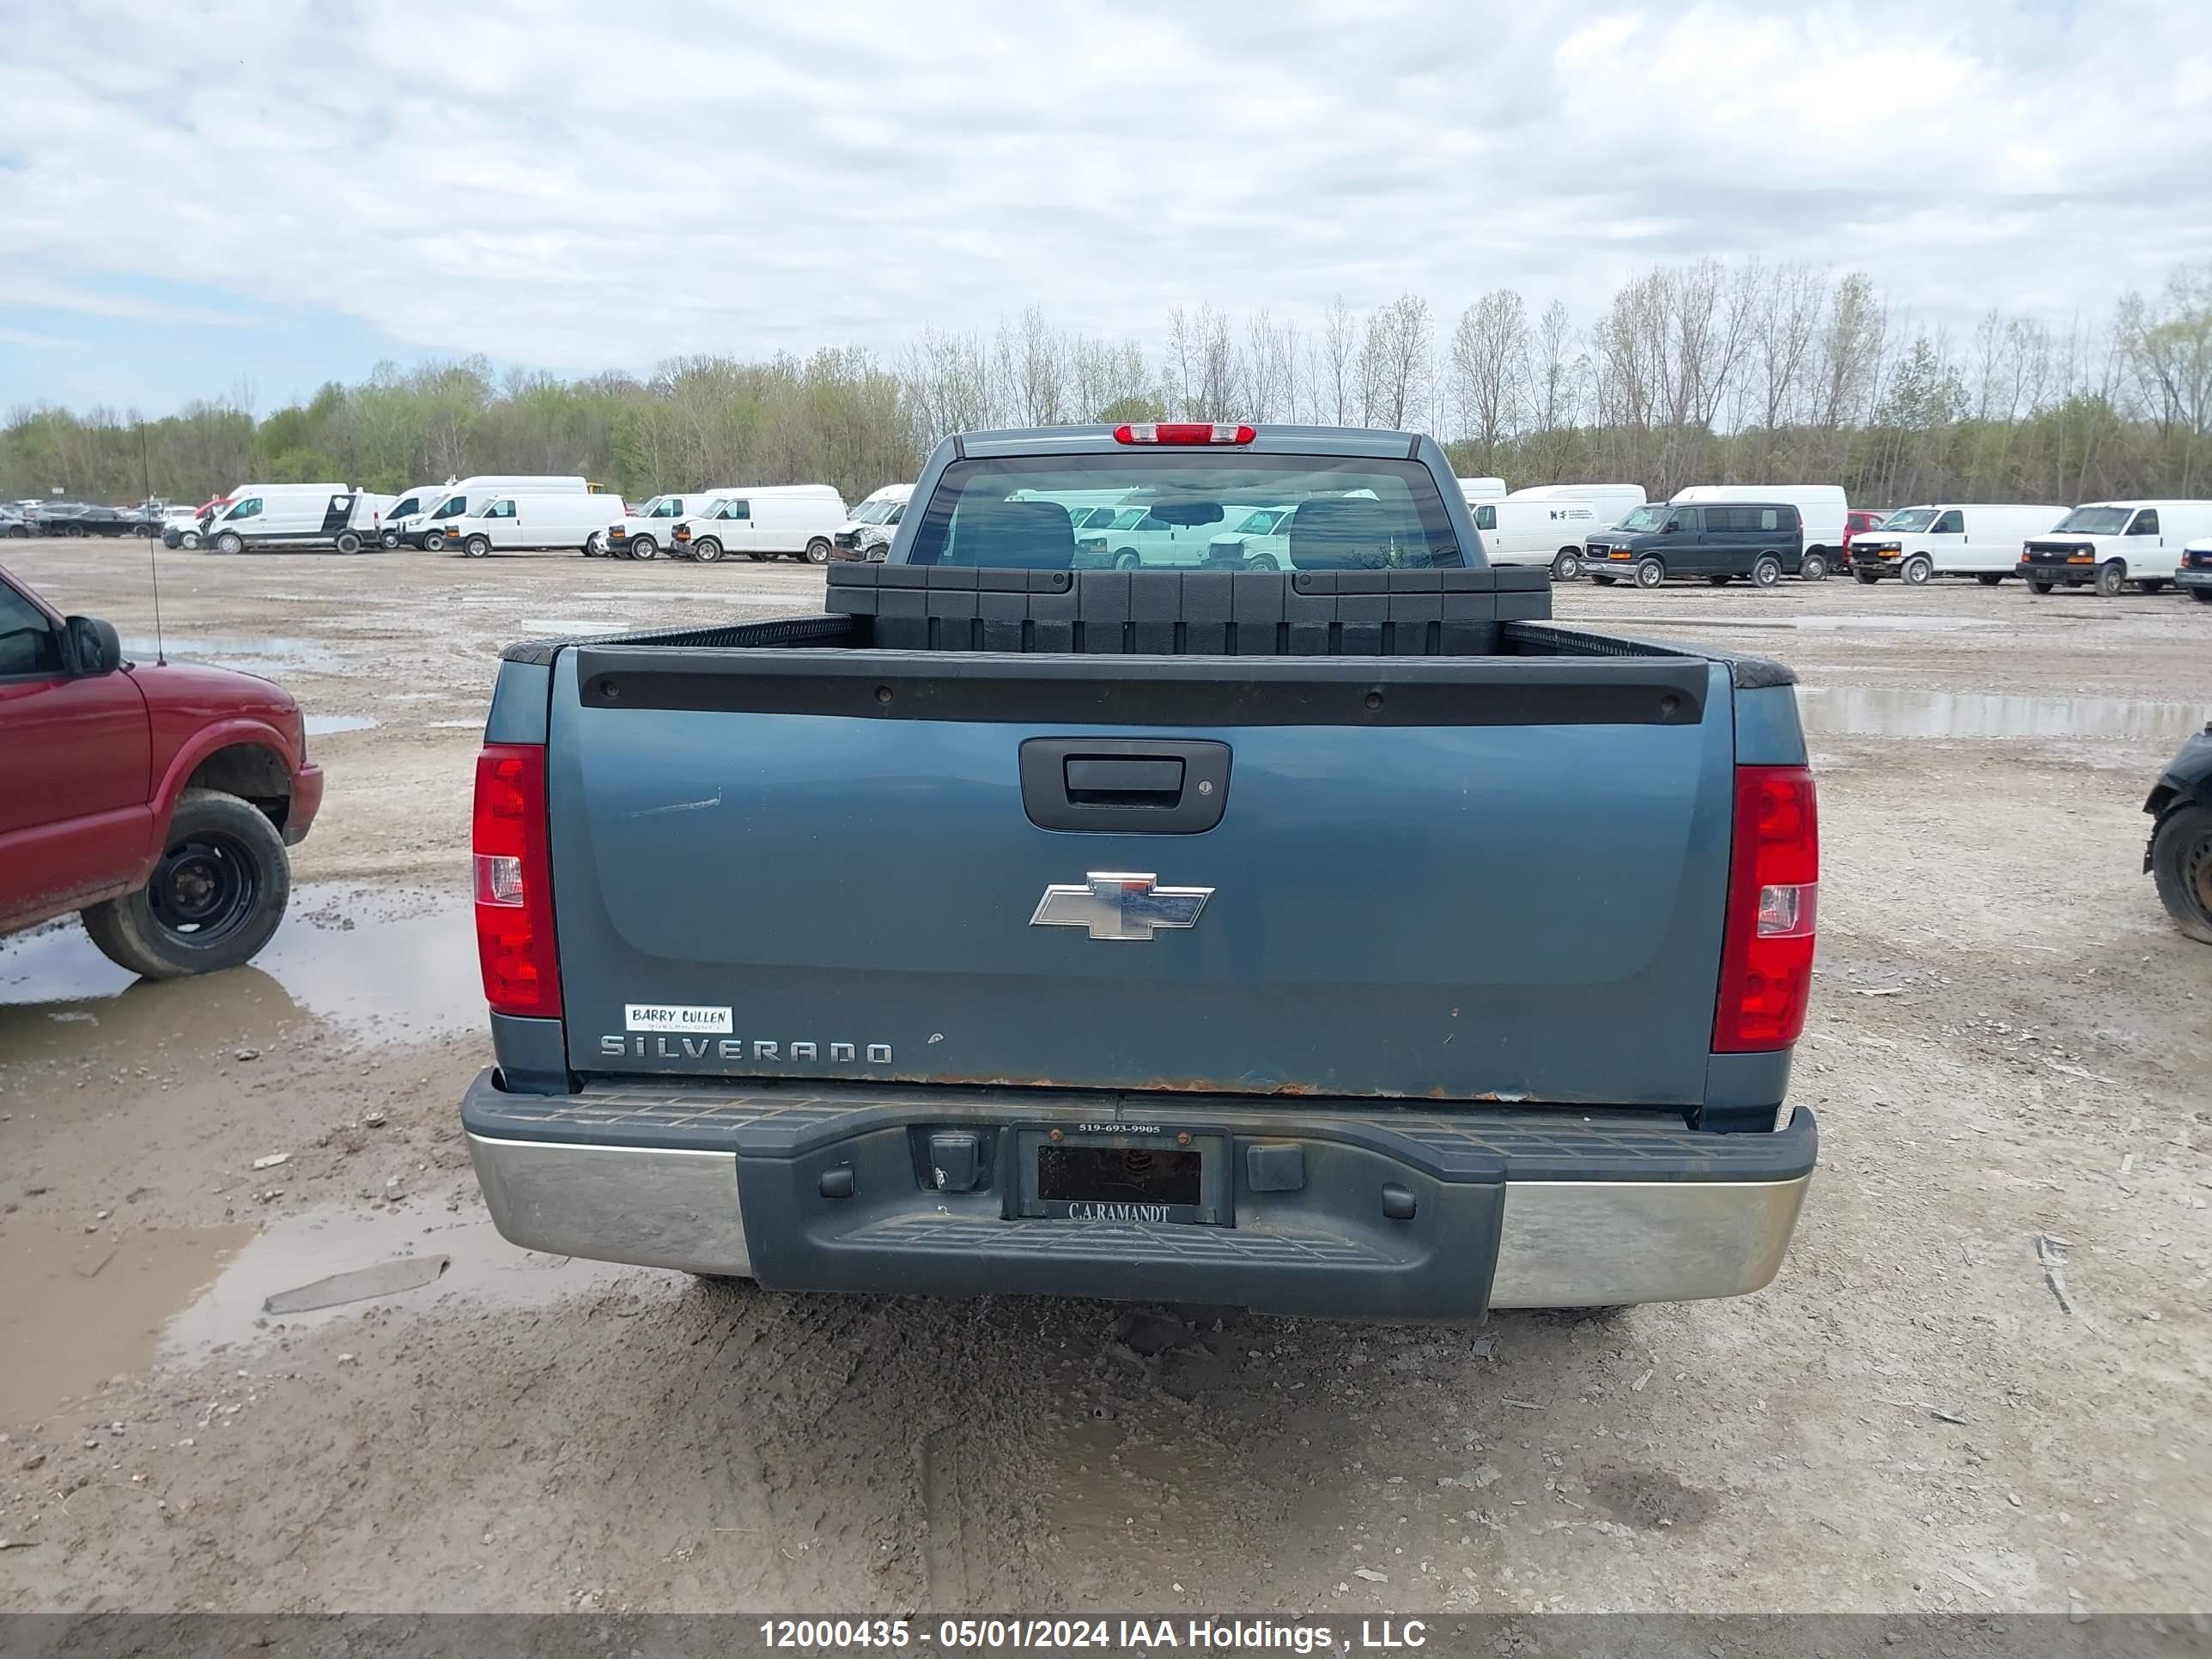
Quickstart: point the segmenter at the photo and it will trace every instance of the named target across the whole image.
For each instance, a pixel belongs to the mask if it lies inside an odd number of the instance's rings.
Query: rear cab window
[[[1133,448],[1097,454],[964,459],[948,466],[920,518],[907,557],[913,563],[1050,569],[1243,568],[1243,524],[1265,511],[1285,545],[1267,555],[1292,569],[1462,568],[1468,563],[1433,475],[1413,460]],[[1110,520],[1076,531],[1075,520],[1108,488],[1130,492]]]

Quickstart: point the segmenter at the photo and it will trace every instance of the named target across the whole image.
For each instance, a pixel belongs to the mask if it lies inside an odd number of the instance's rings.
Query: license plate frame
[[[1161,1224],[1210,1226],[1233,1225],[1233,1185],[1228,1136],[1150,1125],[1121,1127],[1103,1125],[1071,1129],[1024,1128],[1016,1131],[1017,1216],[1078,1223]],[[1070,1195],[1065,1189],[1048,1197],[1047,1155],[1100,1152],[1109,1154],[1153,1154],[1168,1162],[1196,1158],[1195,1202],[1152,1200],[1139,1189],[1116,1190],[1090,1179],[1079,1169],[1062,1171],[1079,1185],[1091,1184],[1095,1190]]]

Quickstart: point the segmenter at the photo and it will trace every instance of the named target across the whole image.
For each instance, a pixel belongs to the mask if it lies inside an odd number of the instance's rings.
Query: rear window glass
[[[908,556],[913,563],[1042,568],[1367,569],[1458,568],[1466,562],[1435,481],[1425,467],[1406,460],[1142,449],[1096,455],[964,460],[948,467],[921,520]],[[1102,492],[1126,492],[1111,520],[1075,529],[1075,517],[1099,501]]]

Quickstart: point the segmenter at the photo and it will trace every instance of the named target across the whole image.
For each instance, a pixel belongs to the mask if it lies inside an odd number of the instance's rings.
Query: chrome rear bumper
[[[1771,1181],[1506,1181],[1489,1303],[1494,1308],[1598,1306],[1726,1297],[1759,1290],[1773,1279],[1785,1253],[1811,1175]],[[470,1132],[469,1148],[494,1222],[507,1240],[538,1251],[718,1275],[750,1276],[753,1269],[741,1211],[735,1155],[720,1151],[509,1139]],[[1087,1293],[1089,1285],[1069,1283],[1070,1293]]]

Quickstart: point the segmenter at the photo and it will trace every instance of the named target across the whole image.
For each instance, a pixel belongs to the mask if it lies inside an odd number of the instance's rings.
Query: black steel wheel
[[[250,802],[219,791],[189,788],[180,798],[170,821],[161,856],[147,886],[131,895],[87,908],[81,916],[93,943],[119,966],[146,977],[164,978],[242,965],[263,948],[281,921],[289,900],[290,872],[283,842],[271,821]]]
[[[2186,806],[2168,812],[2158,826],[2152,844],[2152,870],[2161,901],[2185,936],[2212,945],[2212,807]]]

